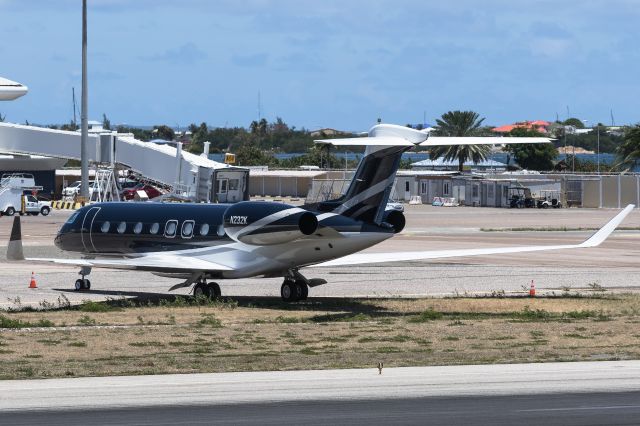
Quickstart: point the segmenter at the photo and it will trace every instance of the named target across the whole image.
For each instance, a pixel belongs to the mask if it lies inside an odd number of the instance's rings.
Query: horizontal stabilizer
[[[434,259],[501,254],[506,254],[565,249],[596,247],[606,240],[616,228],[635,207],[633,204],[630,204],[588,239],[580,244],[564,245],[534,246],[524,246],[489,248],[459,249],[449,250],[407,252],[381,253],[357,253],[312,266],[337,266],[405,261]]]
[[[430,136],[427,140],[419,144],[419,146],[440,146],[463,145],[491,145],[514,144],[531,144],[550,143],[553,139],[542,137],[460,137],[450,137]]]

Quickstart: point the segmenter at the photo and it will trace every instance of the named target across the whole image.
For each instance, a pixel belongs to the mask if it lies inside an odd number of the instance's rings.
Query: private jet
[[[72,214],[55,237],[55,245],[65,251],[80,253],[84,257],[76,259],[29,258],[28,262],[47,262],[80,267],[80,278],[75,281],[75,290],[89,289],[92,285],[87,277],[93,268],[109,268],[152,272],[157,275],[184,280],[169,289],[193,286],[194,296],[220,297],[222,291],[216,281],[253,277],[284,277],[280,295],[285,302],[292,302],[307,299],[309,288],[326,283],[324,279],[306,277],[301,271],[319,267],[407,261],[594,247],[600,245],[634,208],[630,204],[587,240],[579,244],[380,253],[361,252],[403,231],[406,219],[401,211],[386,208],[402,154],[416,146],[527,143],[549,143],[548,138],[436,137],[427,132],[389,124],[380,124],[371,128],[366,137],[322,140],[315,142],[340,146],[365,146],[365,152],[347,190],[340,198],[301,206],[273,202],[247,201],[230,204],[192,204],[112,202],[87,205]],[[9,260],[25,260],[21,241],[20,218],[15,216],[7,254]]]
[[[28,92],[28,88],[25,85],[0,77],[0,101],[8,101],[16,99],[24,95]]]

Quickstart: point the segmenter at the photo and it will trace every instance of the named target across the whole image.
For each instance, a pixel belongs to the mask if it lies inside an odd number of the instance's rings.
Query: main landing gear
[[[312,279],[308,279],[301,274],[297,269],[289,270],[281,287],[281,297],[284,302],[294,302],[308,299],[309,288],[328,283],[326,280],[317,278]]]
[[[199,280],[195,285],[193,289],[193,295],[196,297],[205,297],[213,299],[221,297],[221,291],[220,287],[216,282],[208,283],[204,280]]]
[[[89,279],[85,278],[86,276],[90,274],[92,268],[88,267],[82,267],[79,273],[82,277],[82,278],[76,280],[74,286],[74,291],[90,290],[91,286],[91,283]]]
[[[306,282],[300,279],[296,280],[286,277],[281,287],[281,296],[283,301],[288,302],[293,302],[297,301],[306,300],[308,296],[308,286]]]

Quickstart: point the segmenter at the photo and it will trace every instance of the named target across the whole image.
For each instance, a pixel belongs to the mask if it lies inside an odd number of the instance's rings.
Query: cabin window
[[[143,226],[144,225],[140,222],[139,222],[134,226],[133,231],[136,234],[140,234],[142,230]]]
[[[159,230],[159,223],[153,223],[150,228],[150,233],[153,234],[157,234]]]
[[[229,191],[234,191],[238,190],[239,184],[239,179],[229,179],[228,186]]]
[[[117,232],[121,234],[123,234],[125,232],[126,228],[126,222],[120,222],[117,227]]]
[[[102,224],[101,228],[101,232],[106,233],[109,231],[110,227],[110,222],[108,221],[106,221]]]
[[[200,235],[202,236],[206,236],[209,232],[209,225],[207,224],[202,224],[200,227]]]
[[[219,237],[223,237],[225,234],[224,224],[223,226],[222,224],[217,227],[217,234]]]
[[[410,183],[411,182],[407,181],[405,183],[405,192],[409,192],[410,190]]]
[[[175,237],[177,228],[177,225],[178,221],[176,220],[171,220],[166,223],[165,230],[165,234],[164,232],[165,237],[171,238]]]
[[[444,182],[443,183],[443,195],[447,196],[450,195],[450,183],[446,181]]]
[[[182,236],[182,238],[191,238],[193,235],[194,221],[192,220],[188,220],[183,223],[181,232]]]

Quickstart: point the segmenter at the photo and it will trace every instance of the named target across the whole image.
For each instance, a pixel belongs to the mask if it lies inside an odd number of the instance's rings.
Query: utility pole
[[[82,21],[82,82],[81,105],[81,187],[80,195],[84,197],[85,201],[89,201],[89,178],[87,144],[88,146],[88,104],[87,81],[87,0],[83,0]]]
[[[597,130],[597,170],[599,176],[600,174],[600,161],[599,157],[600,143],[600,126],[598,123]]]
[[[72,87],[72,93],[73,113],[73,125],[75,131],[77,128],[77,119],[76,106],[75,89],[76,88]]]

